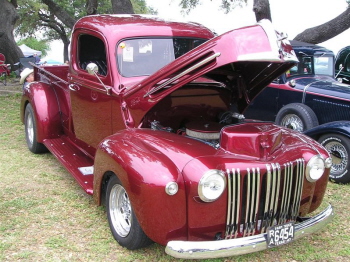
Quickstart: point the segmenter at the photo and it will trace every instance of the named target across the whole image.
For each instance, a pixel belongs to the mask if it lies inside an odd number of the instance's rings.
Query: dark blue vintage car
[[[350,173],[348,171],[350,167],[349,157],[350,149],[350,121],[350,99],[350,86],[346,84],[341,83],[334,78],[334,56],[333,52],[320,46],[296,41],[290,41],[299,60],[298,64],[277,79],[267,87],[253,100],[244,112],[245,117],[267,121],[275,121],[275,123],[307,134],[320,142],[331,153],[333,162],[330,178],[333,181],[339,183],[346,183],[350,182]]]

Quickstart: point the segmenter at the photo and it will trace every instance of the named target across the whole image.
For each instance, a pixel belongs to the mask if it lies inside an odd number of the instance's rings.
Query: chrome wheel
[[[115,184],[112,188],[109,197],[109,204],[110,202],[109,209],[111,222],[114,228],[118,235],[122,237],[126,237],[130,232],[132,224],[132,214],[130,201],[126,192],[124,188],[120,184]]]
[[[34,139],[34,125],[33,118],[32,114],[28,114],[26,120],[26,126],[25,124],[26,130],[27,140],[30,145],[33,145]]]
[[[302,120],[295,114],[288,114],[283,117],[281,122],[281,126],[287,127],[287,128],[295,130],[300,132],[304,131],[304,126]]]
[[[348,153],[345,147],[340,142],[336,141],[332,141],[324,145],[324,146],[330,154],[332,159],[332,163],[331,172],[334,173],[343,173],[346,169],[348,165]]]
[[[330,171],[329,177],[331,181],[338,183],[350,183],[350,163],[349,159],[350,145],[350,137],[345,136],[340,134],[330,133],[320,137],[318,140],[321,144],[329,153],[332,159],[332,165]]]

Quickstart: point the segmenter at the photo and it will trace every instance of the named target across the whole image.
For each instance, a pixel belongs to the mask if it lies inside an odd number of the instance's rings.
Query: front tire
[[[37,154],[47,152],[47,150],[45,146],[37,141],[37,125],[35,116],[34,111],[30,103],[26,106],[24,118],[26,142],[29,150],[34,153]]]
[[[110,179],[107,186],[106,199],[107,215],[110,228],[113,236],[120,245],[130,250],[138,249],[147,246],[151,244],[152,242],[146,235],[143,231],[135,215],[131,205],[130,200],[126,191],[117,177],[114,174]]]
[[[293,103],[285,106],[279,111],[276,117],[275,123],[282,126],[301,132],[312,128],[318,125],[318,121],[317,117],[311,108],[303,104],[299,103]]]
[[[330,154],[332,159],[332,164],[330,174],[330,180],[336,183],[350,183],[350,174],[349,170],[350,166],[349,156],[350,150],[350,139],[342,135],[336,134],[327,134],[320,137],[318,141],[321,145],[325,147]]]

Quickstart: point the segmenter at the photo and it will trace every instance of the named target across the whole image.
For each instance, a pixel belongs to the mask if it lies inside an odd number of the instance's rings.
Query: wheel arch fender
[[[336,183],[350,183],[350,164],[349,160],[350,150],[350,121],[334,121],[319,126],[307,132],[307,136],[308,135],[319,142],[330,154],[333,160],[332,167],[330,171],[329,179]]]
[[[316,140],[317,140],[323,135],[329,133],[333,133],[342,135],[346,136],[350,138],[350,121],[333,121],[335,122],[330,122],[320,125],[317,126],[311,129],[304,131],[303,133],[308,136]]]
[[[63,132],[62,129],[60,113],[59,105],[57,99],[54,89],[48,84],[40,82],[33,82],[28,85],[25,89],[21,100],[20,113],[20,117],[23,124],[24,122],[24,116],[26,107],[29,103],[33,108],[37,125],[37,138],[38,142],[42,143],[44,139],[57,137]]]
[[[118,177],[128,194],[133,209],[141,227],[148,237],[158,243],[165,244],[171,239],[180,239],[185,240],[187,236],[186,196],[185,187],[182,175],[174,163],[165,155],[161,153],[144,140],[134,137],[130,137],[129,130],[124,130],[105,139],[99,145],[95,156],[94,171],[94,200],[99,204],[103,203],[104,192],[110,176],[115,175]],[[177,182],[179,189],[175,195],[168,195],[165,190],[166,185],[170,182]]]

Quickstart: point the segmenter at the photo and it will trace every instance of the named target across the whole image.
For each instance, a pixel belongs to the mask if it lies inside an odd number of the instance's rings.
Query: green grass
[[[85,194],[70,175],[51,154],[35,155],[29,152],[25,143],[23,126],[19,119],[19,110],[20,96],[16,95],[0,96],[0,261],[181,261],[168,256],[164,253],[164,247],[156,244],[142,250],[130,251],[120,247],[110,234],[104,209],[95,205],[91,196]],[[296,241],[288,245],[252,254],[221,259],[214,259],[202,260],[212,262],[223,261],[227,262],[234,261],[244,262],[255,261],[350,261],[350,207],[349,203],[350,195],[350,185],[340,185],[329,183],[324,203],[332,203],[336,211],[336,217],[324,230],[307,238]]]

